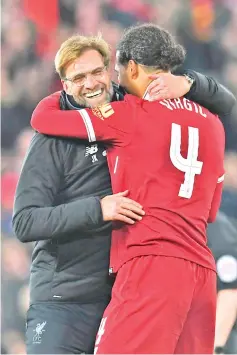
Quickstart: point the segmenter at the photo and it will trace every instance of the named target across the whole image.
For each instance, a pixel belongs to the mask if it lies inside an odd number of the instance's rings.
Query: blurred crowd
[[[2,214],[1,218],[2,266],[2,342],[9,353],[25,353],[24,340],[25,315],[28,305],[28,282],[32,245],[22,245],[14,237],[11,226],[11,218],[15,188],[26,151],[33,134],[29,124],[32,112],[37,104],[44,96],[61,89],[60,82],[55,72],[53,63],[55,54],[60,44],[72,34],[79,33],[87,35],[94,34],[100,31],[114,49],[125,27],[142,22],[154,22],[170,30],[185,47],[187,51],[186,67],[214,76],[237,95],[237,4],[235,0],[92,0],[2,0],[2,55],[1,78],[2,82],[1,99],[2,136],[1,141],[2,156],[1,173],[1,202]],[[235,107],[231,115],[225,118],[226,140],[226,157],[225,166],[226,172],[225,187],[221,208],[233,221],[237,225],[237,108]]]

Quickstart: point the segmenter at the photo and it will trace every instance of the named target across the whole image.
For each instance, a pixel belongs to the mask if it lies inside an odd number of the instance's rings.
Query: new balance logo
[[[92,155],[92,163],[96,162],[97,161],[99,160],[97,158],[96,155]]]
[[[90,155],[93,155],[98,152],[98,148],[97,144],[96,144],[86,147],[85,157],[86,155],[86,157]]]

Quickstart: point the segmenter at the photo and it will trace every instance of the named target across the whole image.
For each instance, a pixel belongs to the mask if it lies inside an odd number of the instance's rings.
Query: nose
[[[93,75],[88,74],[86,77],[86,78],[84,86],[87,89],[92,89],[97,85],[97,81],[96,80],[93,76]]]

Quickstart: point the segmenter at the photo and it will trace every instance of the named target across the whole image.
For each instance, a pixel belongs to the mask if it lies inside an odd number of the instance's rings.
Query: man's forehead
[[[82,56],[77,59],[68,66],[67,71],[68,72],[73,75],[77,74],[81,74],[90,72],[97,68],[105,66],[104,65],[102,58],[98,57],[99,56],[88,58],[87,58],[84,56]]]
[[[86,73],[85,74],[94,70],[98,68],[99,68],[103,67],[103,63],[94,64],[88,65],[88,63],[84,63],[78,64],[74,63],[76,64],[72,66],[73,73],[74,72],[80,74]]]

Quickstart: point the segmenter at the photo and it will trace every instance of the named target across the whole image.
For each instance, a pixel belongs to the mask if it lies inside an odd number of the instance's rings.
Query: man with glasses
[[[23,242],[36,241],[32,262],[30,284],[30,306],[27,316],[26,340],[28,353],[92,353],[95,338],[103,312],[109,301],[113,281],[108,275],[111,226],[110,221],[134,224],[144,216],[142,206],[127,198],[128,190],[112,196],[110,177],[108,170],[105,146],[98,142],[80,140],[51,137],[36,133],[33,139],[25,160],[16,193],[13,220],[13,227],[18,238]],[[55,57],[55,67],[62,81],[64,92],[51,95],[58,98],[58,108],[66,110],[77,110],[123,99],[124,93],[120,87],[111,81],[109,72],[110,52],[108,45],[101,37],[92,37],[74,36],[63,43]],[[215,110],[221,109],[225,113],[229,112],[234,102],[232,94],[212,79],[193,72],[189,72],[190,77],[164,75],[162,79],[158,79],[158,87],[159,95],[169,95],[173,92],[174,97],[183,95],[189,91],[192,83],[195,79],[191,92],[193,100],[204,101]],[[50,106],[51,96],[43,100]]]

